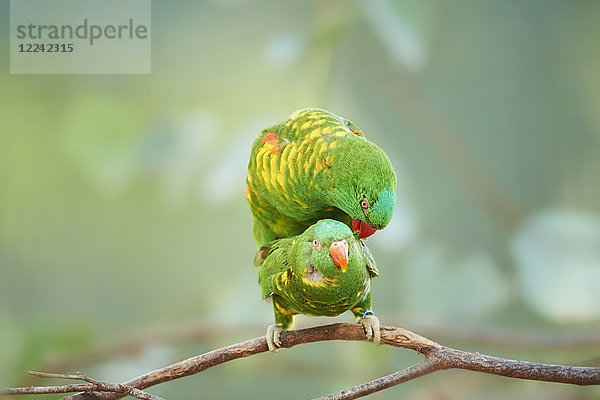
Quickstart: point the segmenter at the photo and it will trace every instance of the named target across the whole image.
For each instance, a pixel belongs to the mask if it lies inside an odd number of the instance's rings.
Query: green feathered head
[[[307,277],[313,276],[315,280],[319,280],[324,277],[331,278],[339,274],[340,270],[345,273],[349,263],[355,263],[352,265],[357,265],[354,259],[357,257],[357,244],[352,232],[347,225],[339,221],[328,219],[323,219],[307,228],[295,241],[289,255],[290,259],[308,260],[308,263],[302,263],[308,265],[309,270]]]
[[[396,177],[389,158],[378,146],[362,137],[356,136],[354,142],[346,151],[339,153],[338,158],[333,164],[333,172],[336,177],[334,186],[329,195],[329,202],[350,217],[352,230],[359,233],[359,238],[365,238],[373,234],[377,230],[383,229],[390,222],[395,208],[396,188]]]

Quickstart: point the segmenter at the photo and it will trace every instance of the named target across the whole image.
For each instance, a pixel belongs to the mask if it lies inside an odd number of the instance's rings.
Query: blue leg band
[[[362,315],[362,319],[366,319],[364,318],[368,315],[374,315],[374,312],[371,310],[366,310]]]

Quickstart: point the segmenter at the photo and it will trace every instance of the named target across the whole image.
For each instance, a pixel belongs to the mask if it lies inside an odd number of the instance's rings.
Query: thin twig
[[[19,387],[11,388],[0,391],[0,398],[4,396],[26,394],[50,394],[65,393],[84,392],[93,391],[98,389],[96,385],[86,383],[84,384],[74,384],[58,386],[31,386]]]
[[[29,371],[28,374],[34,376],[42,378],[53,378],[75,380],[82,380],[88,382],[87,384],[75,384],[58,386],[40,387],[25,387],[13,388],[0,392],[0,395],[33,394],[65,393],[80,392],[110,392],[120,394],[124,396],[128,395],[143,400],[165,400],[163,399],[133,387],[121,384],[115,384],[94,379],[87,376],[80,372],[73,374],[52,373],[33,371]]]
[[[347,400],[359,398],[411,380],[430,373],[440,369],[433,358],[426,358],[422,362],[394,373],[339,392],[313,399],[314,400]]]
[[[410,331],[398,327],[381,326],[381,342],[384,344],[413,350],[426,356],[424,361],[409,368],[333,395],[324,398],[354,399],[430,373],[435,371],[453,368],[476,371],[513,378],[564,383],[578,385],[600,385],[600,368],[590,367],[576,367],[534,363],[500,358],[448,348]],[[113,389],[117,386],[144,389],[168,381],[195,374],[213,366],[236,359],[246,357],[268,351],[265,337],[259,337],[200,355],[145,374],[119,385],[107,384]],[[362,326],[355,324],[335,324],[294,331],[288,331],[281,334],[282,347],[287,348],[300,344],[331,340],[341,340],[364,341],[365,337]],[[72,400],[95,399],[119,399],[129,394],[122,390],[104,389],[100,391],[90,391],[89,386],[80,393],[66,397]],[[10,389],[1,393],[18,394]]]

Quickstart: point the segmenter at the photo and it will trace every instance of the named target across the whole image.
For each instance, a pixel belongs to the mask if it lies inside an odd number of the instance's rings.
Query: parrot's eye
[[[371,206],[370,205],[367,199],[365,198],[363,198],[360,203],[360,206],[364,209],[366,210],[367,209]]]
[[[320,241],[319,243],[318,239],[314,239],[312,243],[314,247],[319,247],[320,245]]]

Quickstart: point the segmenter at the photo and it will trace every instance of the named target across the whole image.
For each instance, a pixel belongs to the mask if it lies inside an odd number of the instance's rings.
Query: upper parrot
[[[259,247],[273,240],[298,235],[319,219],[330,218],[344,222],[361,238],[366,238],[389,223],[395,207],[396,177],[389,158],[379,147],[365,138],[361,130],[352,122],[324,110],[310,108],[295,112],[288,120],[263,129],[253,144],[249,162],[246,191],[246,196],[253,214],[253,236]]]
[[[350,309],[365,329],[367,340],[372,338],[377,344],[380,340],[379,321],[371,310],[371,272],[368,267],[369,261],[365,256],[360,241],[355,238],[349,227],[337,220],[325,219],[311,226],[301,235],[276,241],[259,249],[255,258],[255,265],[260,266],[259,278],[263,299],[272,298],[276,323],[267,329],[266,339],[270,350],[274,351],[279,344],[279,332],[289,327],[293,321],[293,316],[299,313],[316,316],[336,316]]]

